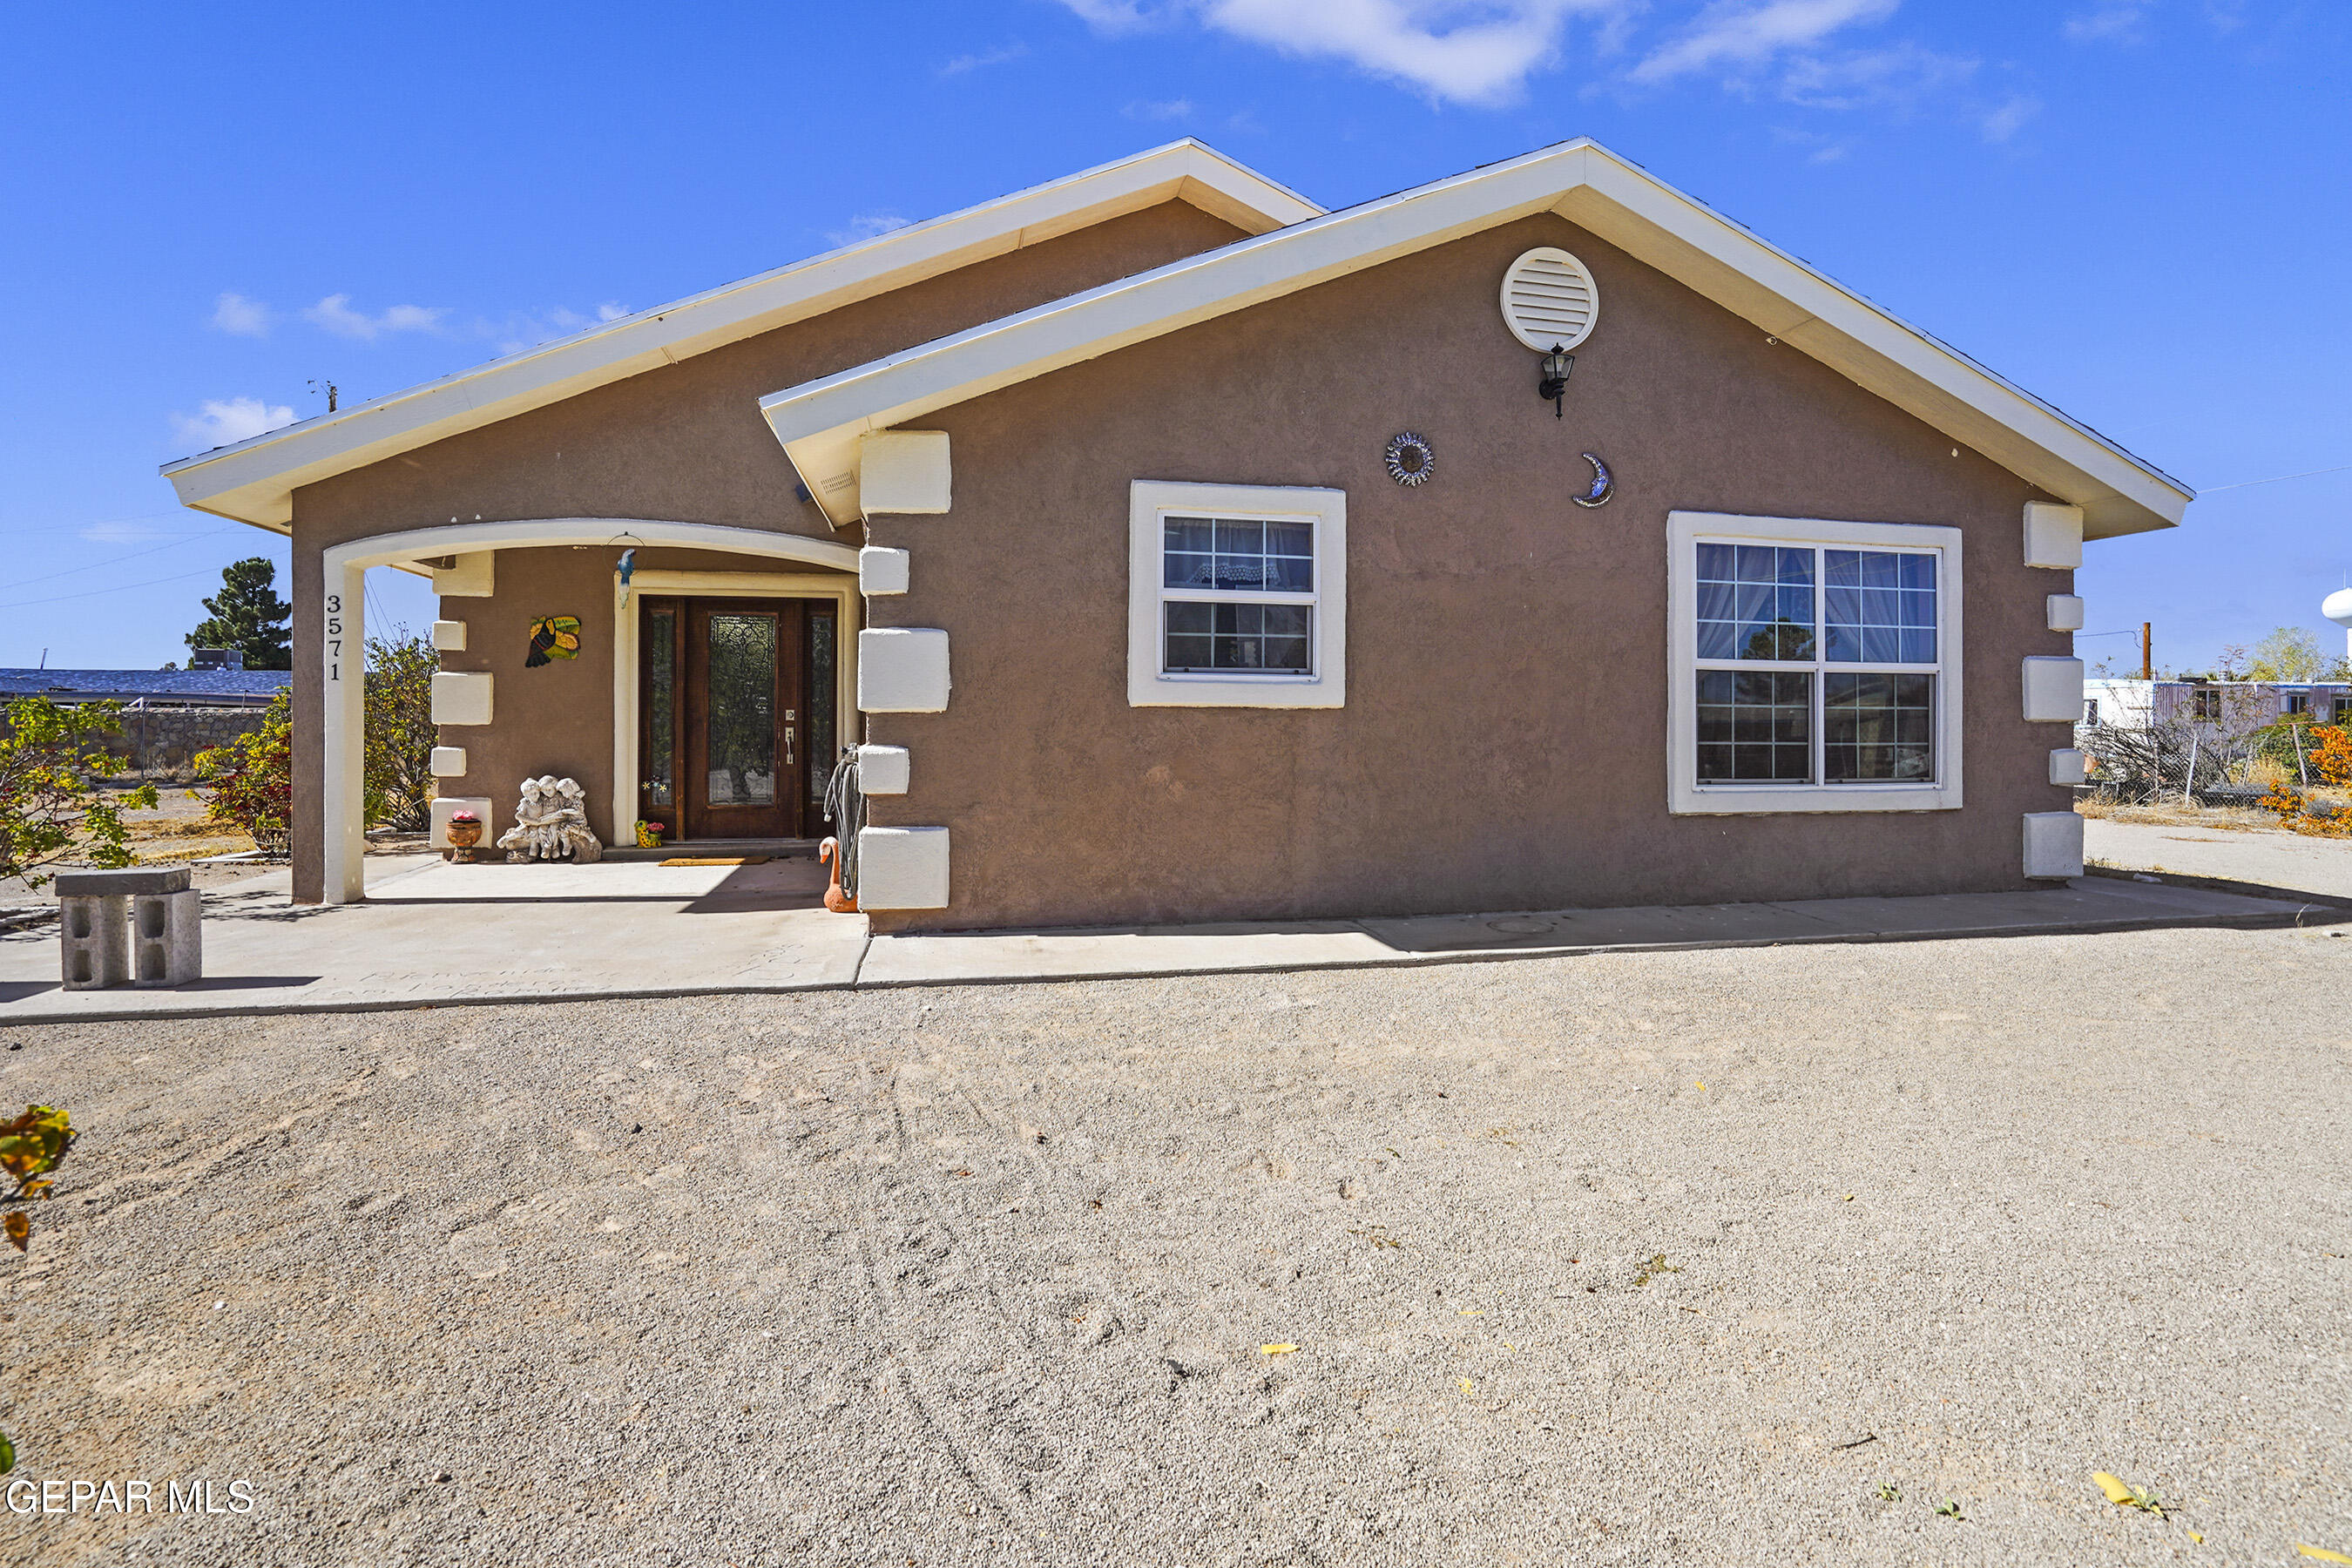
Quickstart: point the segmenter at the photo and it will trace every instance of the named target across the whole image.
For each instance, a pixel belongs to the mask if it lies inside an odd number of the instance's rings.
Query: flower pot
[[[453,819],[447,825],[447,837],[452,848],[451,858],[456,863],[472,863],[475,858],[475,848],[482,838],[484,828],[479,820],[468,821]]]

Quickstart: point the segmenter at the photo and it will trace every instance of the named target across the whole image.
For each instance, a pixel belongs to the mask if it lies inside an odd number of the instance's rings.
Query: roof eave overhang
[[[2065,416],[1594,143],[1579,141],[1241,242],[767,396],[761,410],[813,493],[837,525],[856,519],[857,438],[1042,374],[1538,212],[1549,211],[1580,224],[2061,500],[2084,508],[2086,536],[2105,537],[2177,525],[2194,493]]]
[[[1161,203],[1179,198],[1255,235],[1315,217],[1322,208],[1197,142],[1187,140],[883,236],[569,337],[448,378],[163,467],[184,506],[283,532],[290,531],[295,489],[719,347]]]

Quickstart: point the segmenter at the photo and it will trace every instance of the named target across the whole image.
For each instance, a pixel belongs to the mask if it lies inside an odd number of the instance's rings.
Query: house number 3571
[[[341,618],[341,595],[331,594],[326,596],[325,606],[326,615],[325,630],[330,665],[328,679],[333,681],[340,681],[340,657],[343,628]]]

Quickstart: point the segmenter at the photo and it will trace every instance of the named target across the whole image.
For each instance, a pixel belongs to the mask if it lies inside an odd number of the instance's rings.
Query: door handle
[[[795,765],[795,760],[793,745],[794,727],[787,724],[783,729],[782,735],[784,745],[784,763],[788,766]]]

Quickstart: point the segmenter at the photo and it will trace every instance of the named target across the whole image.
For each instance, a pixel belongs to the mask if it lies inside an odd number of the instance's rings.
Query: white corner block
[[[2051,595],[2046,597],[2047,626],[2049,630],[2072,632],[2079,630],[2084,623],[2084,600],[2080,596],[2069,595]]]
[[[866,628],[858,633],[857,703],[864,712],[936,712],[947,709],[950,689],[948,632],[928,628]]]
[[[491,800],[488,797],[436,797],[430,802],[429,847],[436,850],[453,848],[447,835],[448,820],[451,814],[461,809],[472,810],[483,824],[484,833],[479,847],[494,845],[496,837],[493,823]]]
[[[2023,874],[2030,879],[2070,879],[2084,876],[2084,819],[2073,811],[2027,814],[2023,816]]]
[[[2086,781],[2085,759],[2078,749],[2053,749],[2049,753],[2049,782],[2054,785],[2068,786],[2084,784]]]
[[[859,439],[860,510],[868,516],[885,513],[943,514],[950,510],[950,435],[943,431],[889,431],[866,434]]]
[[[2078,722],[2083,713],[2084,664],[2079,658],[2030,656],[2021,659],[2023,718],[2030,721],[2063,722]]]
[[[2079,569],[2082,560],[2084,514],[2081,507],[2038,501],[2024,504],[2024,560],[2027,566],[2061,570]]]
[[[869,795],[897,795],[908,793],[910,782],[910,759],[908,748],[868,744],[857,747],[857,775],[861,793]]]
[[[456,777],[464,775],[467,771],[467,756],[464,747],[436,746],[431,749],[429,770],[436,777]]]
[[[856,894],[859,909],[874,910],[940,909],[948,905],[950,884],[950,830],[942,826],[867,827],[859,831]]]
[[[478,552],[453,556],[451,567],[432,569],[435,594],[444,597],[488,597],[494,595],[494,552]]]
[[[493,676],[488,672],[463,672],[436,671],[431,678],[431,719],[436,725],[488,725],[492,721]]]
[[[467,622],[437,619],[432,623],[431,638],[433,647],[439,652],[465,651],[467,647]]]
[[[859,552],[859,584],[861,592],[867,596],[903,595],[908,591],[910,573],[910,557],[908,550],[868,545]]]

